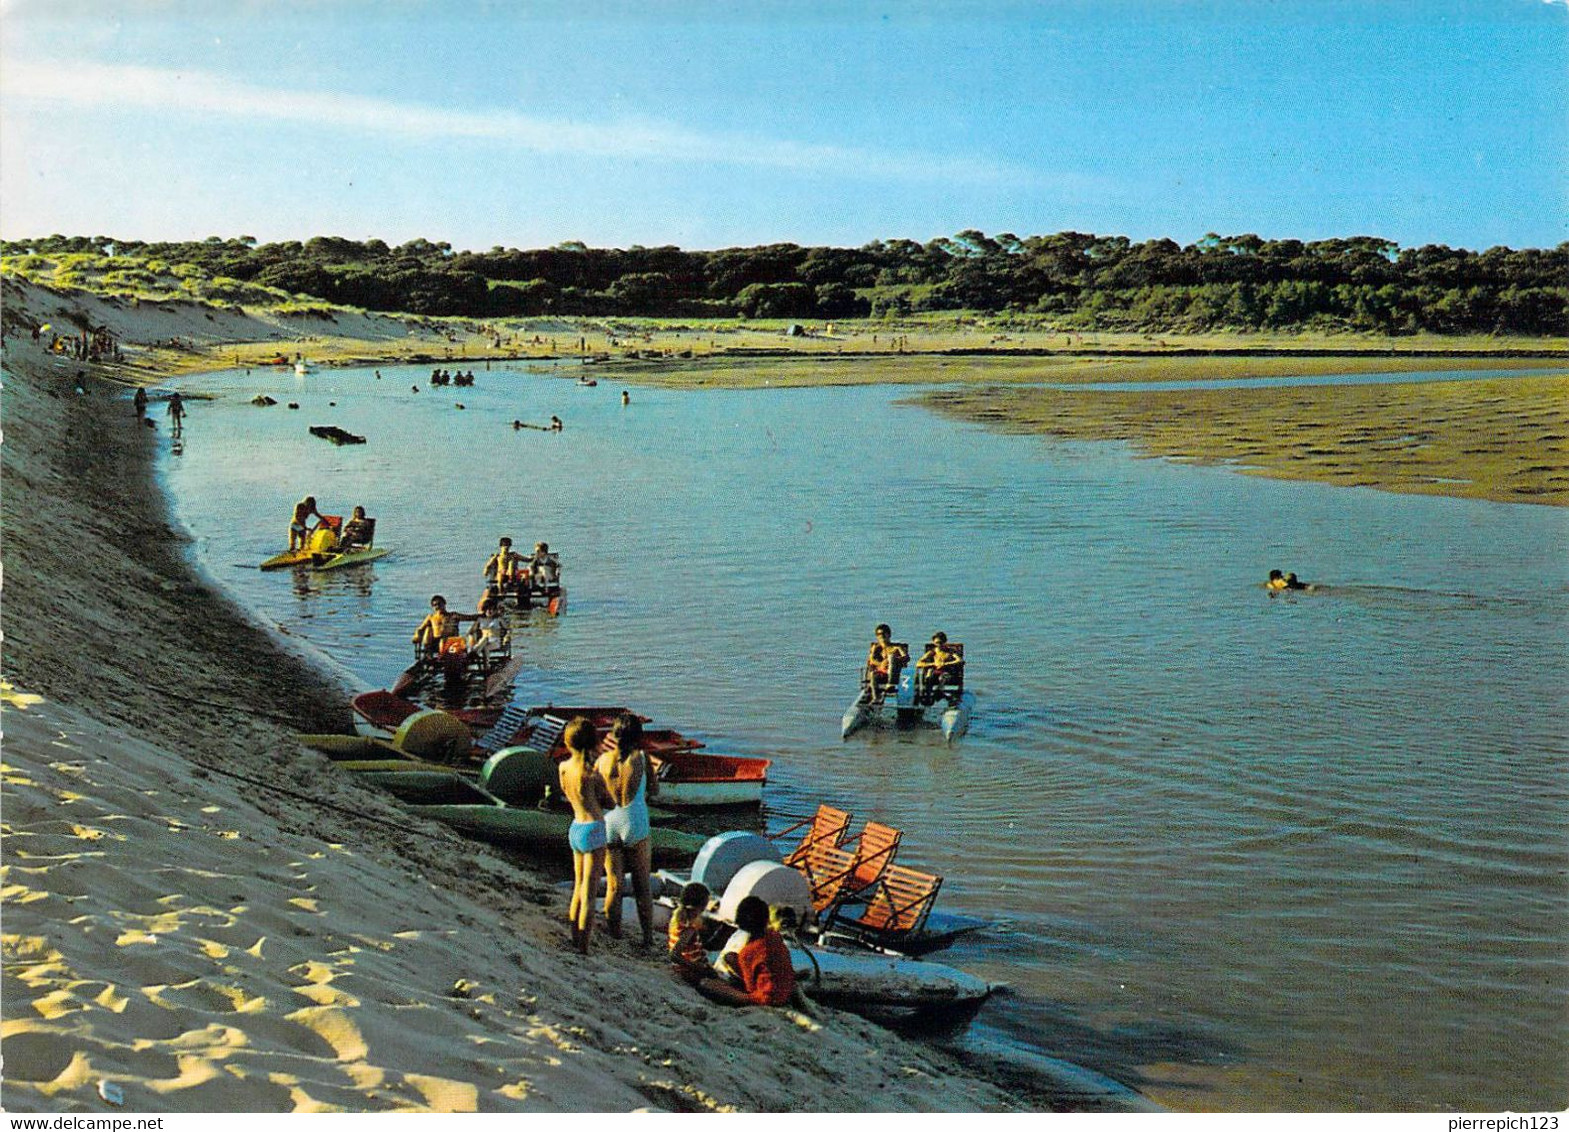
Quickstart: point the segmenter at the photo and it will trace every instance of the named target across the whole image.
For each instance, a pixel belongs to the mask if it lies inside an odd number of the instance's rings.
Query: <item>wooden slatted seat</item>
[[[780,841],[800,831],[805,831],[799,844],[785,856],[784,863],[795,866],[798,858],[803,858],[814,846],[823,845],[838,847],[842,842],[851,820],[851,813],[820,803],[813,817],[796,823],[774,835],[771,840]]]
[[[845,848],[854,847],[855,855],[854,866],[845,885],[846,894],[868,889],[880,879],[886,869],[893,861],[902,838],[902,830],[874,821],[868,821],[860,833],[843,843]]]
[[[852,851],[819,841],[806,852],[796,857],[791,866],[804,875],[809,885],[813,907],[819,914],[828,911],[842,898],[844,887],[849,882],[856,863],[856,855]]]
[[[942,877],[897,865],[890,865],[867,895],[865,905],[857,915],[849,915],[844,904],[839,905],[829,914],[827,928],[867,938],[874,942],[896,944],[901,938],[918,933],[925,924],[937,897],[942,881]]]

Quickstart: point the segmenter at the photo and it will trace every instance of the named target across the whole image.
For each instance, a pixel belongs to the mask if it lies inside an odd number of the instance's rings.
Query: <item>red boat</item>
[[[658,805],[676,807],[759,805],[771,763],[769,759],[701,753],[702,743],[667,728],[644,728],[643,748],[659,781]],[[559,760],[567,755],[561,736],[567,723],[575,717],[587,718],[604,735],[614,720],[629,710],[620,706],[551,706],[530,708],[474,709],[452,713],[474,728],[489,728],[473,748],[473,758],[479,762],[504,749],[520,746],[543,752]],[[356,695],[351,702],[360,734],[389,738],[403,722],[422,708],[386,690]],[[483,712],[483,721],[473,718]]]
[[[408,717],[425,708],[386,689],[357,694],[350,700],[357,733],[369,737],[390,738]],[[492,727],[505,711],[499,706],[460,709],[449,712],[475,731],[481,731]]]

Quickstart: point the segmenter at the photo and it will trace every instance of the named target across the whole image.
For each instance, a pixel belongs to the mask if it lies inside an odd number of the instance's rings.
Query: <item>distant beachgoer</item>
[[[559,585],[560,571],[559,557],[550,551],[547,542],[538,542],[535,547],[532,556],[526,560],[527,572],[532,586],[539,589],[550,590]]]
[[[573,811],[574,820],[569,828],[568,841],[573,854],[574,886],[568,916],[574,944],[581,954],[588,954],[594,924],[593,889],[595,879],[604,866],[607,838],[603,810],[610,800],[604,781],[589,761],[589,754],[598,743],[598,734],[592,722],[576,716],[565,728],[562,739],[569,756],[558,767],[559,784]]]
[[[647,798],[657,797],[658,784],[651,774],[647,758],[642,749],[642,728],[637,716],[624,712],[612,723],[607,750],[599,757],[595,768],[607,787],[614,807],[603,816],[607,833],[606,892],[604,909],[609,930],[615,938],[621,938],[621,893],[623,876],[629,867],[644,947],[652,945],[651,830]]]
[[[316,497],[308,496],[294,505],[289,526],[289,551],[304,549],[308,542],[311,531],[306,522],[313,516],[318,520],[318,527],[323,517],[317,509]],[[178,422],[175,430],[178,432]]]
[[[625,406],[630,404],[630,398],[629,391],[623,390],[621,396],[621,401],[624,407]]]
[[[670,958],[677,975],[690,982],[699,982],[711,974],[703,941],[704,932],[707,925],[706,912],[711,896],[710,890],[700,882],[689,882],[682,889],[678,905],[670,921],[668,932],[668,945]]]
[[[133,396],[133,404],[137,418],[144,418],[148,403],[148,397],[145,388],[138,386]]]
[[[552,431],[560,431],[564,428],[562,420],[558,416],[552,415],[550,427]]]
[[[793,965],[788,947],[780,933],[770,926],[770,911],[766,902],[754,895],[742,899],[736,910],[736,926],[749,937],[729,965],[736,977],[736,982],[710,977],[697,984],[699,992],[714,1001],[737,1006],[752,1005],[783,1006],[790,1003],[796,987]]]
[[[171,397],[166,411],[172,422],[172,434],[179,437],[183,429],[183,420],[185,413],[183,401],[179,393],[175,392]]]
[[[1283,592],[1294,591],[1310,591],[1316,589],[1314,585],[1300,581],[1295,573],[1283,573],[1278,570],[1271,570],[1265,588],[1271,597]]]

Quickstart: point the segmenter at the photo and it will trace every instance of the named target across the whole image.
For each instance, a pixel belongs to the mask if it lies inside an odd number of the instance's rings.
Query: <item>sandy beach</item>
[[[563,897],[543,879],[353,783],[292,739],[294,732],[343,726],[345,689],[207,588],[193,570],[152,479],[152,455],[167,425],[155,400],[156,430],[138,426],[123,379],[155,372],[76,364],[14,335],[6,340],[6,503],[3,1105],[9,1112],[386,1111],[868,1110],[939,1111],[1124,1107],[1126,1098],[985,1082],[936,1049],[905,1041],[855,1016],[822,1009],[815,1023],[781,1011],[715,1008],[669,977],[661,961],[605,938],[586,961],[569,953]],[[116,313],[123,343],[196,336],[204,311]],[[72,393],[76,371],[89,370],[87,395]],[[22,302],[68,304],[44,293]]]

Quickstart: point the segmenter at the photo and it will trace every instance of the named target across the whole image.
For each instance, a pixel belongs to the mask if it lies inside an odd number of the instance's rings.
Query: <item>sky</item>
[[[0,0],[0,236],[99,235],[148,240],[249,236],[265,241],[331,235],[400,243],[418,236],[468,249],[557,245],[723,247],[782,242],[859,246],[880,238],[930,239],[971,228],[1023,236],[1068,230],[1192,242],[1209,232],[1307,239],[1372,234],[1410,245],[1549,247],[1569,239],[1569,2],[1558,0],[1054,0],[633,2],[355,2],[351,0]]]

